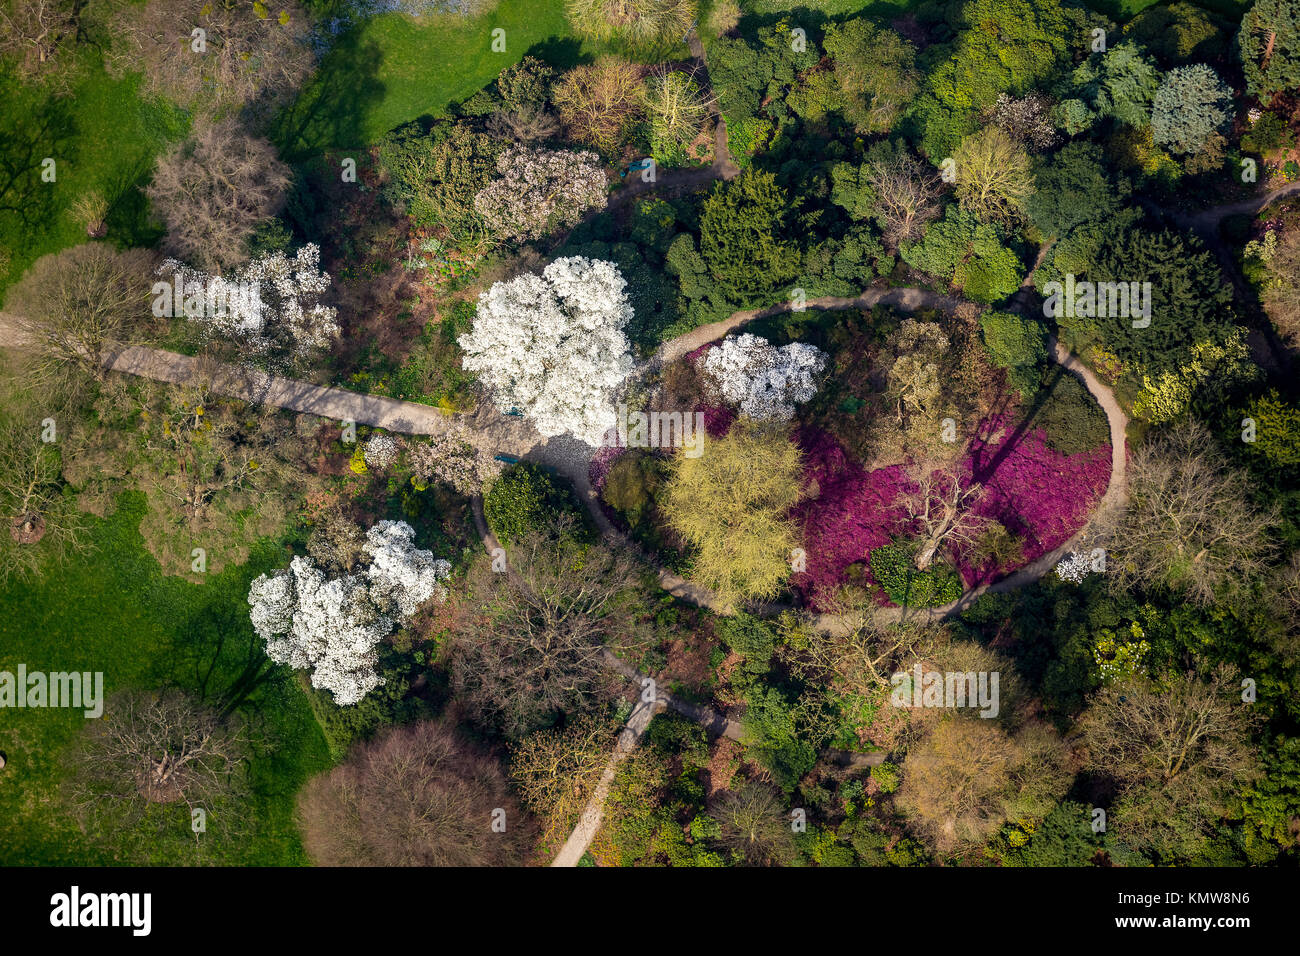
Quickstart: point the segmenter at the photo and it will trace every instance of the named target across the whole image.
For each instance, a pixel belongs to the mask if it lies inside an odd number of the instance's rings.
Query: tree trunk
[[[918,571],[925,571],[932,563],[947,531],[947,526],[928,538],[915,557],[914,565]]]

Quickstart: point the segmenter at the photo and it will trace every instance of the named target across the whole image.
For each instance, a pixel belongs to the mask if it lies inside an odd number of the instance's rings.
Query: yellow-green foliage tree
[[[694,550],[694,580],[715,592],[722,604],[732,608],[740,601],[773,597],[791,571],[791,554],[797,543],[796,528],[788,513],[801,497],[800,452],[783,431],[741,421],[723,438],[707,444],[702,455],[692,458],[679,454],[672,462],[662,504],[668,523]]]

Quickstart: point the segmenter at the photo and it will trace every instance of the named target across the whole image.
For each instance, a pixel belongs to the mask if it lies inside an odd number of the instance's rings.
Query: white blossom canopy
[[[384,681],[375,670],[378,643],[392,631],[399,619],[413,615],[428,599],[444,600],[447,592],[441,583],[450,575],[450,563],[414,546],[414,530],[405,522],[382,521],[368,531],[363,549],[370,562],[360,573],[329,579],[308,557],[295,557],[288,568],[253,580],[248,597],[253,628],[266,643],[266,654],[274,661],[298,669],[312,668],[311,686],[330,691],[339,705],[354,705]]]
[[[530,418],[541,435],[548,437],[568,433],[593,446],[599,446],[606,431],[615,425],[614,397],[634,365],[624,329],[634,313],[624,290],[627,284],[614,263],[575,256],[557,259],[545,267],[541,275],[527,274],[496,284],[481,294],[472,330],[457,340],[465,353],[464,368],[479,374],[503,412],[517,409]]]
[[[254,352],[263,352],[279,341],[295,355],[303,358],[331,346],[341,333],[336,309],[318,301],[332,283],[329,275],[319,269],[320,249],[315,243],[299,247],[292,259],[280,251],[265,253],[229,276],[213,276],[191,269],[175,259],[166,259],[158,269],[159,274],[174,273],[183,290],[183,312],[192,321],[203,322],[220,335],[240,341]]]
[[[757,421],[788,420],[794,416],[794,406],[811,400],[818,390],[814,378],[825,369],[826,355],[814,346],[806,343],[792,343],[779,348],[773,346],[766,339],[747,333],[737,336],[730,336],[706,354],[703,364],[705,374],[723,400],[737,407],[742,415]]]
[[[603,207],[606,203],[607,182],[599,156],[591,151],[577,152],[515,147],[502,153],[497,162],[499,177],[474,196],[474,208],[493,232],[509,238],[538,238],[556,229],[572,226],[590,209]]]

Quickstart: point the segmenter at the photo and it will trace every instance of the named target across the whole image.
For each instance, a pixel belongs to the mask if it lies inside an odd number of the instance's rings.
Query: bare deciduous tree
[[[1161,686],[1140,678],[1102,688],[1094,697],[1079,723],[1082,739],[1090,753],[1091,767],[1113,780],[1120,792],[1114,811],[1122,835],[1131,842],[1149,845],[1165,856],[1189,856],[1228,810],[1241,786],[1259,773],[1250,732],[1256,716],[1242,700],[1240,683],[1231,668],[1220,667],[1204,677],[1188,674],[1176,676]]]
[[[1285,635],[1277,650],[1286,657],[1294,658],[1300,650],[1300,551],[1293,551],[1286,562],[1273,571],[1271,587],[1265,589],[1271,608],[1282,623],[1281,634]]]
[[[747,781],[739,789],[722,793],[710,807],[711,814],[718,820],[721,828],[720,842],[735,853],[749,866],[778,866],[791,862],[797,851],[790,818],[779,791],[772,786],[755,781]]]
[[[689,147],[700,135],[708,123],[713,102],[711,95],[706,94],[692,76],[682,72],[660,68],[646,81],[645,100],[653,134],[657,140],[683,148]]]
[[[314,67],[315,60],[308,38],[310,23],[305,11],[293,0],[264,5],[232,0],[149,0],[145,4],[113,12],[107,24],[112,36],[108,62],[115,71],[143,71],[146,83],[153,92],[176,101],[187,108],[216,112],[245,106],[258,115],[270,115],[278,105],[290,101]]]
[[[82,522],[64,493],[59,434],[70,425],[71,416],[55,396],[20,386],[21,370],[0,365],[0,502],[0,580],[31,577],[42,565],[44,557],[86,549]]]
[[[1294,348],[1300,346],[1300,229],[1293,226],[1285,231],[1267,262],[1269,278],[1264,287],[1262,297],[1266,309],[1281,336]]]
[[[150,320],[150,255],[142,249],[119,253],[107,245],[88,243],[39,258],[9,292],[5,305],[17,315],[20,332],[31,341],[37,355],[30,372],[47,386],[70,392],[78,378],[103,379],[105,362],[111,347],[136,340]]]
[[[546,822],[544,837],[548,841],[563,838],[575,823],[610,759],[618,727],[614,721],[601,714],[583,714],[570,721],[563,729],[542,730],[528,735],[512,745],[510,759],[511,775],[527,808]]]
[[[604,56],[590,64],[577,66],[565,73],[553,88],[552,97],[560,116],[574,137],[607,152],[615,150],[629,123],[643,112],[642,68],[628,61],[614,56]]]
[[[167,226],[167,247],[179,258],[208,272],[219,272],[248,259],[247,244],[259,224],[279,212],[291,177],[288,168],[278,160],[274,147],[267,140],[248,135],[234,118],[200,126],[192,139],[159,158],[153,181],[146,191],[154,209]]]
[[[581,35],[603,41],[619,37],[641,44],[682,37],[692,26],[697,12],[697,0],[566,0],[566,13],[575,31]]]
[[[1276,511],[1254,505],[1247,473],[1232,467],[1215,447],[1212,436],[1204,426],[1190,419],[1151,439],[1135,452],[1129,466],[1130,506],[1113,537],[1110,567],[1117,587],[1162,584],[1185,591],[1192,600],[1205,605],[1218,604],[1233,597],[1266,568],[1275,548],[1269,532],[1276,522]]]
[[[466,590],[476,598],[452,635],[448,651],[454,688],[477,717],[515,737],[547,722],[554,714],[582,711],[609,697],[620,684],[605,663],[606,648],[635,646],[641,641],[638,567],[631,555],[599,545],[579,545],[568,535],[532,531],[511,547],[508,571],[492,571],[491,562],[482,559],[471,571]]]
[[[359,745],[345,763],[311,780],[298,797],[298,815],[305,848],[317,864],[328,866],[504,866],[521,864],[530,842],[531,826],[511,795],[499,762],[473,748],[444,723],[429,721],[393,728],[374,740]]]
[[[940,201],[943,185],[938,174],[909,152],[901,152],[891,159],[872,162],[869,166],[867,180],[876,195],[876,211],[882,227],[884,240],[890,248],[896,250],[900,244],[912,241],[920,237],[928,223],[938,217],[941,210]]]
[[[11,57],[19,75],[25,80],[53,84],[59,91],[66,90],[68,77],[67,50],[77,39],[82,3],[77,0],[4,0],[0,5],[0,57]]]
[[[213,809],[246,792],[247,784],[243,770],[247,738],[227,716],[178,691],[161,692],[124,691],[107,699],[102,718],[90,721],[79,744],[70,752],[69,799],[86,826],[103,834],[116,826],[133,826],[145,817],[153,804],[184,803],[191,811],[200,808],[211,813]],[[160,814],[158,823],[177,820]],[[182,826],[190,825],[188,813]]]
[[[879,607],[869,596],[844,589],[839,595],[823,597],[828,612],[837,615],[845,625],[842,631],[830,631],[812,627],[799,627],[790,617],[782,620],[786,636],[779,649],[793,672],[812,681],[840,689],[847,694],[870,698],[889,686],[892,674],[910,669],[917,661],[927,658],[944,638],[943,627],[926,619],[904,617],[896,620],[887,620],[874,613]]]
[[[925,570],[930,566],[941,547],[956,544],[974,544],[988,525],[988,520],[972,511],[984,493],[984,487],[952,469],[932,469],[922,465],[921,474],[914,476],[915,487],[901,495],[901,502],[918,526],[922,536],[914,561],[917,570]]]
[[[365,533],[357,523],[343,513],[337,505],[328,509],[321,515],[312,531],[307,543],[307,550],[310,557],[331,576],[351,575],[362,562]]]
[[[1066,749],[1049,727],[1029,724],[1013,739],[989,720],[952,718],[941,721],[921,745],[912,749],[904,763],[897,803],[911,816],[914,827],[942,851],[983,844],[1007,819],[1044,815],[1067,788],[1070,775],[1065,768]]]
[[[64,472],[83,497],[84,507],[97,509],[127,486],[143,491],[148,507],[140,527],[146,545],[168,574],[195,574],[193,548],[202,547],[207,574],[244,560],[256,538],[270,534],[288,517],[298,496],[318,486],[318,476],[300,466],[309,443],[295,433],[291,417],[276,409],[223,399],[209,376],[197,375],[185,383],[169,384],[111,375],[101,387],[94,406],[98,422],[74,423],[64,450]]]
[[[488,118],[485,129],[495,138],[509,142],[528,143],[550,139],[560,132],[560,122],[554,114],[542,108],[502,109]]]

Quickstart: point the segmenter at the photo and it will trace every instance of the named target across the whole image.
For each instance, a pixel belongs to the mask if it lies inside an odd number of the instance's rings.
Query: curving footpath
[[[108,356],[103,364],[111,370],[178,384],[205,380],[214,392],[232,398],[413,435],[436,435],[448,432],[456,419],[431,406],[300,381],[141,346],[128,346]],[[635,550],[648,563],[657,567],[660,586],[679,598],[725,614],[713,593],[666,570],[615,527],[605,514],[589,481],[589,466],[594,449],[565,436],[545,439],[521,418],[503,415],[486,404],[458,417],[478,448],[551,466],[572,483],[603,536],[613,545]],[[1080,379],[1107,416],[1113,453],[1108,488],[1082,528],[1064,544],[1003,579],[971,589],[949,605],[927,609],[882,608],[874,612],[894,621],[906,614],[934,620],[959,612],[987,593],[1005,593],[1039,580],[1094,529],[1106,526],[1123,511],[1127,497],[1126,417],[1110,388],[1053,337],[1049,341],[1051,358]],[[656,680],[652,697],[639,693],[630,717],[618,735],[612,756],[578,822],[551,865],[575,867],[600,828],[605,800],[620,762],[635,749],[657,709],[670,708],[703,725],[713,735],[742,740],[742,725],[709,707],[692,703],[660,689]],[[729,153],[725,120],[711,101],[715,145],[711,167],[668,171],[653,182],[629,181],[608,206],[618,206],[649,192],[699,188],[719,179],[732,180],[740,171]],[[964,300],[922,288],[871,288],[854,298],[824,297],[808,301],[805,307],[820,310],[867,309],[883,303],[905,312],[928,308],[952,313]],[[632,373],[637,379],[759,318],[793,310],[787,301],[761,310],[740,310],[726,319],[700,327],[662,344],[649,361]],[[1177,224],[1205,236],[1239,286],[1218,227],[1227,215],[1256,212],[1282,196],[1300,192],[1300,183],[1293,183],[1248,199],[1192,213],[1167,211]],[[27,344],[14,317],[0,311],[0,347],[23,347]],[[475,528],[489,554],[501,547],[484,520],[481,497],[472,500]],[[830,750],[826,755],[843,764],[859,767],[881,764],[884,755]],[[606,662],[641,690],[651,678],[607,651]],[[821,630],[842,633],[855,625],[851,619],[821,613],[810,622]],[[1009,308],[1027,315],[1034,306],[1031,270]],[[706,87],[710,87],[703,45],[693,29],[686,39]],[[783,606],[769,605],[759,613],[777,613]],[[1035,269],[1045,256],[1047,247],[1040,249]]]
[[[729,613],[710,591],[665,569],[610,523],[589,480],[592,447],[565,436],[545,439],[523,418],[501,414],[486,403],[470,413],[453,417],[432,406],[309,383],[142,346],[130,346],[108,355],[104,364],[111,370],[178,384],[203,381],[218,395],[418,436],[449,432],[458,417],[477,448],[549,465],[571,482],[602,534],[613,547],[631,548],[648,564],[657,568],[660,587],[679,598],[719,613]],[[887,620],[898,620],[906,613],[914,618],[939,619],[967,607],[986,592],[1003,593],[1038,580],[1097,523],[1107,521],[1124,506],[1126,485],[1125,431],[1128,421],[1110,389],[1056,340],[1051,339],[1051,356],[1081,380],[1108,416],[1112,446],[1112,472],[1106,494],[1083,528],[1067,543],[1002,580],[970,590],[950,605],[930,609],[878,608],[874,613]],[[575,867],[599,829],[605,800],[619,763],[638,746],[656,707],[670,708],[705,726],[712,735],[742,740],[742,725],[707,707],[686,701],[660,689],[656,681],[654,700],[648,703],[641,695],[626,725],[620,730],[611,758],[577,825],[551,865]],[[868,309],[883,303],[907,312],[922,309],[954,310],[964,300],[918,288],[870,288],[857,297],[824,297],[808,301],[805,307],[818,310]],[[661,345],[652,358],[632,374],[639,377],[760,318],[793,310],[786,301],[766,309],[738,311],[726,319],[693,330]],[[883,754],[828,750],[826,757],[853,768],[882,763]],[[502,546],[486,526],[480,497],[472,500],[476,530],[489,554]],[[819,614],[809,623],[830,633],[846,633],[856,622],[837,615]],[[24,343],[13,319],[0,312],[0,345],[21,347]],[[641,689],[649,677],[610,653],[606,661]],[[777,614],[785,606],[772,604],[761,610],[764,615]]]

